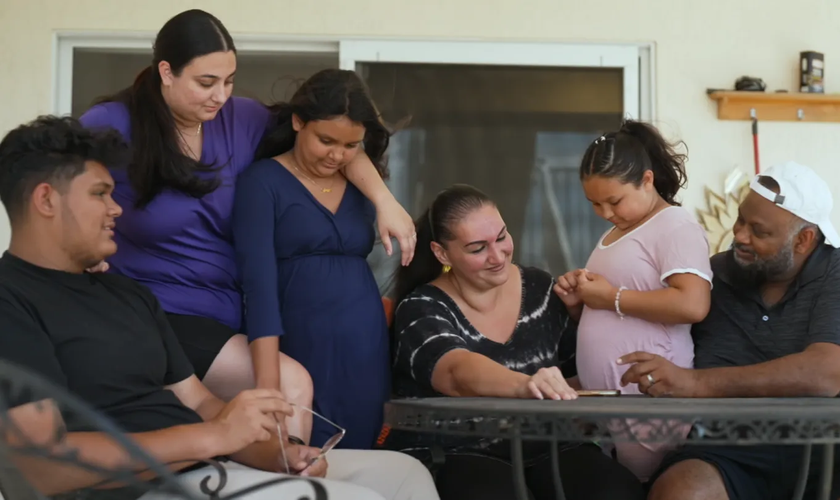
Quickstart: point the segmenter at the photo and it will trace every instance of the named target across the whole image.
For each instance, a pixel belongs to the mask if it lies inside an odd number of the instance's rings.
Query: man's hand
[[[286,416],[281,413],[275,413],[274,417],[277,427],[277,432],[279,433],[280,439],[287,440],[290,438],[287,427],[286,420]]]
[[[8,412],[9,422],[0,423],[0,441],[2,441],[13,450],[17,447],[23,447],[30,443],[43,448],[49,448],[62,445],[63,436],[66,432],[66,427],[58,406],[54,400],[49,399],[30,403],[11,408]]]
[[[312,460],[320,454],[320,449],[316,448],[288,443],[285,445],[286,453],[289,463],[289,468],[291,472],[307,477],[325,477],[328,467],[326,456],[322,457],[313,464],[309,465]]]
[[[280,384],[279,379],[276,377],[270,380],[264,380],[257,377],[256,389],[265,389],[267,390],[276,391],[282,395],[279,397],[285,398],[279,388]],[[280,413],[275,413],[274,418],[277,424],[281,439],[287,440],[289,436],[287,428],[287,415]],[[273,371],[279,374],[279,368]],[[258,339],[259,342],[264,339]],[[276,338],[272,339],[276,342]],[[265,347],[261,345],[257,347]],[[273,355],[275,359],[277,355]],[[252,355],[254,351],[252,348]]]
[[[621,382],[622,387],[632,383],[638,384],[640,392],[657,397],[667,396],[674,397],[696,397],[697,375],[695,370],[678,367],[663,357],[645,352],[638,351],[619,358],[618,365],[633,364],[622,377]]]
[[[229,402],[214,419],[208,423],[213,426],[219,449],[215,455],[231,455],[256,442],[266,441],[270,439],[277,439],[277,422],[275,418],[275,414],[286,416],[292,415],[292,407],[283,398],[279,391],[267,389],[255,389],[242,392]]]

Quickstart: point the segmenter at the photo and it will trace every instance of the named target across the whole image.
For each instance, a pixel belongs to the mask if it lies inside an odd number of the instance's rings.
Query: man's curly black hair
[[[94,161],[108,167],[124,167],[130,159],[129,149],[119,132],[112,130],[90,130],[83,127],[76,118],[45,115],[18,127],[8,133],[0,144],[0,198],[12,223],[20,220],[35,187],[42,183],[48,183],[62,192],[73,179],[84,172],[86,161]]]

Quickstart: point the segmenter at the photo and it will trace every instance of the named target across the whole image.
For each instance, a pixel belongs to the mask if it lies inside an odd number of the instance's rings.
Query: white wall
[[[255,98],[267,103],[289,98],[300,83],[314,73],[324,68],[339,68],[338,54],[282,55],[261,55],[240,53],[237,59],[237,69],[235,94]],[[74,55],[72,113],[76,117],[84,113],[96,99],[116,92],[131,85],[136,75],[148,64],[152,57],[151,48],[145,53],[129,53],[94,51],[90,50],[78,52]]]
[[[840,59],[832,49],[840,47],[840,2],[825,0],[803,0],[797,3],[780,0],[707,0],[703,2],[656,0],[633,2],[622,0],[601,0],[593,2],[574,0],[487,0],[483,2],[460,0],[318,0],[314,1],[224,0],[148,0],[142,3],[119,0],[1,0],[0,7],[0,93],[4,100],[0,123],[0,134],[40,113],[51,112],[53,37],[56,30],[125,30],[156,31],[169,17],[184,9],[198,7],[216,14],[233,33],[275,33],[333,37],[346,36],[453,39],[556,41],[655,41],[657,52],[656,100],[659,124],[668,135],[685,139],[690,149],[689,187],[684,197],[687,207],[703,207],[703,187],[708,184],[716,188],[733,166],[752,170],[752,154],[749,122],[718,122],[713,104],[705,95],[706,87],[730,87],[737,77],[747,74],[761,77],[773,88],[795,89],[798,54],[802,49],[826,52],[826,91],[840,92]],[[791,159],[812,165],[830,184],[836,196],[840,197],[840,169],[836,165],[840,152],[840,124],[761,123],[761,152],[763,165]],[[7,247],[8,225],[0,221],[0,248]],[[840,209],[835,209],[834,222],[840,225]]]

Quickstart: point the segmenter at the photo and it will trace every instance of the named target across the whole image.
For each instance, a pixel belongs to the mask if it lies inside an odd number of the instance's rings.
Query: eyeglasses
[[[311,409],[292,403],[288,403],[292,406],[306,411],[326,422],[336,428],[338,432],[326,441],[316,456],[309,460],[307,464],[307,468],[311,466],[326,455],[331,450],[342,440],[346,433],[345,429],[323,416]],[[285,448],[284,438],[282,434],[280,423],[278,421],[277,428],[281,451],[287,474],[291,474],[288,460]]]

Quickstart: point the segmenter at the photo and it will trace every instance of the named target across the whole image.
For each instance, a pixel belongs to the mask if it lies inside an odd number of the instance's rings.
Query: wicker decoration
[[[735,169],[727,177],[724,183],[724,189],[720,194],[707,186],[705,190],[707,206],[705,211],[698,209],[698,217],[701,224],[707,232],[710,248],[710,255],[728,250],[732,243],[733,237],[732,228],[738,216],[738,207],[749,191],[749,177],[739,169]]]

